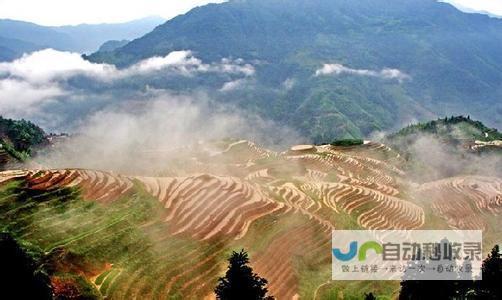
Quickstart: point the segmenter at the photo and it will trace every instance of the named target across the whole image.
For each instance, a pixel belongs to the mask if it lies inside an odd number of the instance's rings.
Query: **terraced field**
[[[418,190],[420,197],[433,200],[431,204],[434,211],[446,221],[450,227],[457,229],[478,229],[495,231],[490,221],[496,219],[502,212],[502,179],[490,177],[469,176],[465,177],[450,178],[422,185]]]
[[[320,299],[327,298],[340,287],[330,281],[330,238],[332,229],[416,229],[433,225],[437,227],[494,229],[485,215],[497,216],[502,210],[502,180],[497,178],[456,178],[420,185],[407,182],[405,172],[401,171],[402,158],[386,146],[374,142],[355,147],[297,147],[281,153],[263,149],[248,141],[200,144],[186,150],[176,164],[167,164],[162,177],[155,174],[125,174],[81,169],[11,171],[0,173],[0,228],[10,233],[32,251],[43,257],[54,288],[64,294],[70,285],[79,292],[110,299],[210,299],[218,277],[224,273],[228,254],[233,250],[244,248],[250,253],[252,266],[262,276],[269,280],[270,292],[279,299]],[[392,289],[371,286],[373,292],[392,295],[399,286],[391,285]],[[362,294],[366,288],[359,288],[357,292]]]

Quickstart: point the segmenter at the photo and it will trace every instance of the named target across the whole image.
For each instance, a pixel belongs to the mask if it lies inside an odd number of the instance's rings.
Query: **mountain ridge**
[[[235,91],[229,94],[216,93],[215,98],[231,101],[271,119],[280,121],[299,130],[316,142],[327,139],[369,136],[373,131],[392,130],[414,119],[421,121],[435,116],[469,114],[478,119],[486,120],[490,126],[502,128],[500,117],[502,106],[499,100],[502,94],[499,84],[502,80],[502,59],[499,54],[502,43],[502,21],[483,15],[463,13],[450,4],[433,1],[408,0],[404,1],[287,0],[255,1],[235,1],[198,7],[159,26],[151,32],[113,51],[96,53],[83,57],[93,62],[114,64],[121,68],[154,56],[164,56],[173,51],[189,50],[204,62],[218,61],[226,58],[241,59],[253,63],[256,70],[255,83],[245,85],[246,91]],[[325,66],[336,66],[339,71],[317,75]],[[291,89],[280,88],[286,82],[295,82]],[[171,86],[159,81],[156,87],[160,89]],[[404,74],[402,80],[385,73]],[[202,83],[211,81],[199,76]]]
[[[5,39],[0,42],[0,46],[11,49],[15,53],[4,60],[12,60],[19,57],[23,54],[38,50],[45,48],[52,48],[63,51],[84,52],[92,52],[97,50],[105,42],[109,40],[114,40],[131,39],[136,38],[148,32],[161,23],[166,19],[152,16],[127,22],[119,23],[85,24],[66,26],[47,26],[41,25],[31,22],[8,19],[0,19],[0,38]],[[33,49],[29,49],[17,47],[13,43],[9,43],[8,40],[16,40],[24,43],[33,45]]]

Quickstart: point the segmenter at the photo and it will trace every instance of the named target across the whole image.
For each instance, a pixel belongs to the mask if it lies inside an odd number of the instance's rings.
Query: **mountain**
[[[463,13],[450,5],[432,0],[266,0],[247,0],[208,5],[194,9],[163,24],[144,36],[111,52],[98,52],[87,57],[90,61],[112,63],[120,67],[125,67],[152,56],[164,56],[172,51],[190,50],[205,62],[219,61],[224,58],[240,58],[254,65],[256,72],[254,79],[242,89],[231,93],[215,93],[218,99],[231,102],[296,128],[316,142],[325,142],[335,138],[347,138],[367,136],[374,131],[394,129],[413,120],[423,120],[442,115],[463,114],[486,120],[489,126],[501,127],[502,67],[502,20],[483,15]],[[198,78],[198,83],[220,88],[212,83],[211,78]],[[156,88],[173,87],[170,83],[156,81]]]
[[[44,48],[53,48],[58,50],[80,52],[80,53],[96,51],[100,45],[109,40],[119,39],[134,39],[150,31],[165,20],[159,17],[150,17],[125,23],[115,24],[103,24],[91,25],[85,24],[74,26],[63,26],[57,27],[43,26],[28,22],[11,20],[6,19],[0,20],[0,46],[6,49],[8,55],[3,54],[0,58],[4,61],[8,61],[20,57],[23,53],[27,53]]]
[[[74,39],[65,33],[59,32],[50,27],[42,26],[33,23],[6,19],[2,19],[0,22],[0,37],[13,40],[20,41],[34,45],[38,48],[46,48],[51,47],[57,49],[66,50],[75,49],[76,45]],[[16,51],[16,56],[22,55],[25,49],[16,49],[17,47],[11,47],[9,43],[2,45]]]
[[[75,26],[68,26],[54,27],[54,30],[71,36],[75,41],[77,47],[75,51],[83,53],[94,52],[105,42],[111,40],[131,40],[139,37],[151,31],[157,26],[165,22],[165,19],[160,17],[152,16],[128,22],[115,24],[83,24]]]
[[[31,43],[16,39],[5,38],[0,36],[0,61],[11,61],[15,59],[20,57],[24,53],[29,53],[38,50],[42,49],[44,47]]]
[[[129,40],[111,40],[102,44],[98,50],[100,52],[108,52],[113,51],[119,48],[124,46],[130,42]]]

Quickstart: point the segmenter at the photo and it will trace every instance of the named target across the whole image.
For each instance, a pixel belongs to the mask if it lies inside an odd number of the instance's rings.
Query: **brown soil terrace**
[[[400,168],[400,157],[385,145],[370,142],[358,147],[349,147],[345,150],[327,146],[316,147],[308,145],[293,147],[291,152],[279,153],[263,149],[248,141],[240,141],[229,145],[226,149],[217,153],[212,152],[211,156],[217,158],[231,154],[233,158],[218,171],[218,175],[194,172],[188,175],[166,177],[126,176],[109,172],[76,169],[52,170],[9,171],[0,173],[0,184],[15,179],[25,179],[30,189],[48,190],[60,187],[79,187],[85,200],[107,204],[130,192],[138,183],[162,205],[162,220],[170,225],[166,236],[187,235],[201,241],[220,239],[238,240],[245,238],[253,225],[262,218],[300,215],[308,217],[306,222],[278,235],[254,257],[253,266],[258,273],[269,280],[271,293],[279,299],[292,299],[298,295],[298,276],[292,257],[307,255],[314,257],[321,263],[329,263],[330,231],[336,228],[346,229],[336,218],[342,214],[352,216],[361,228],[372,229],[421,229],[426,222],[425,205],[431,205],[433,213],[446,221],[451,228],[468,229],[485,229],[487,225],[483,218],[484,214],[499,215],[502,211],[502,178],[466,177],[451,178],[416,186],[413,198],[402,198],[402,182],[406,181],[405,174]],[[204,257],[194,251],[191,265],[181,266],[176,270],[165,270],[174,273],[158,292],[163,296],[169,295],[170,290],[182,275],[192,272],[199,265],[210,264],[214,257],[223,254],[216,251],[213,257]],[[213,265],[190,280],[183,282],[181,289],[186,291],[202,289],[207,283],[203,280],[209,275],[221,273],[221,265]],[[283,164],[299,165],[295,174],[286,174],[282,177],[273,177],[275,165],[268,165],[259,160],[278,159]],[[122,296],[132,299],[140,297],[143,288],[138,283]],[[56,278],[54,282],[58,288],[72,293],[71,286]],[[215,170],[203,162],[199,162],[200,171]],[[338,179],[329,181],[329,173],[336,173]],[[186,173],[170,169],[169,174]],[[141,273],[137,273],[138,279],[141,283]],[[225,170],[233,170],[224,175]]]

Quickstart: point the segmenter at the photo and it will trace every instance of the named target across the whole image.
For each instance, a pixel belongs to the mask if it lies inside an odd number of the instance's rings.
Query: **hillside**
[[[0,36],[0,62],[5,61],[11,61],[15,59],[20,57],[24,53],[30,53],[34,51],[42,49],[44,47],[32,43],[16,39],[5,38]]]
[[[52,48],[57,50],[78,52],[81,53],[96,51],[105,42],[111,40],[133,39],[139,37],[148,32],[164,21],[162,18],[154,17],[150,17],[129,22],[116,24],[99,24],[95,25],[85,24],[74,26],[43,26],[28,22],[5,19],[0,19],[0,47],[5,48],[5,52],[0,53],[0,61],[10,61],[20,57],[25,53],[29,53],[38,50],[46,48]]]
[[[469,117],[459,116],[452,116],[428,122],[410,125],[395,133],[388,135],[382,141],[400,152],[406,160],[406,168],[412,179],[419,181],[425,181],[463,174],[470,174],[474,173],[487,175],[500,176],[502,168],[502,134],[496,129],[485,126],[482,122],[473,120]]]
[[[44,131],[36,125],[26,120],[18,120],[6,119],[0,116],[0,171],[18,162],[25,160],[38,148],[48,144],[48,140]]]
[[[402,129],[396,133],[392,134],[387,137],[388,140],[395,143],[403,139],[415,139],[421,135],[428,134],[449,143],[472,143],[476,141],[489,142],[500,140],[502,140],[502,134],[496,128],[489,128],[479,121],[472,120],[470,117],[459,116],[455,117],[440,119],[424,123],[414,124]]]
[[[16,171],[0,173],[0,228],[15,237],[42,265],[57,295],[64,296],[69,292],[107,299],[155,298],[210,299],[217,278],[224,273],[226,256],[233,250],[244,248],[249,251],[253,268],[270,282],[270,293],[280,299],[308,299],[315,295],[319,299],[327,299],[343,291],[344,296],[359,298],[368,291],[392,298],[398,291],[399,283],[331,282],[330,239],[332,229],[398,229],[439,228],[484,229],[486,243],[490,245],[500,240],[501,178],[470,176],[450,178],[418,185],[410,182],[401,167],[404,162],[400,155],[384,145],[375,143],[346,147],[324,146],[298,146],[284,152],[273,152],[247,141],[222,141],[195,145],[173,151],[165,161],[164,174],[122,175],[115,173],[79,169]]]
[[[462,114],[485,120],[490,126],[501,127],[500,118],[502,92],[497,88],[502,79],[501,65],[502,21],[484,15],[463,13],[448,4],[430,0],[370,0],[348,1],[308,0],[249,0],[207,5],[173,19],[158,27],[150,33],[112,52],[99,52],[87,57],[90,61],[111,63],[124,67],[153,56],[163,56],[175,50],[190,50],[205,62],[219,61],[223,58],[241,58],[255,66],[256,75],[240,89],[224,93],[215,92],[215,98],[225,102],[231,102],[298,129],[315,142],[323,143],[335,138],[361,138],[376,130],[394,129],[414,119],[422,120],[441,115]],[[223,83],[214,83],[214,79],[202,76],[196,78],[197,84],[218,91]],[[182,85],[157,80],[151,85],[160,88],[183,89]]]
[[[2,38],[20,41],[34,45],[35,45],[39,48],[46,48],[51,47],[57,49],[67,50],[74,49],[76,45],[76,43],[73,38],[65,33],[59,32],[50,27],[37,25],[33,23],[6,19],[0,19],[0,35]],[[21,51],[16,53],[18,58],[24,53]],[[5,44],[2,46],[10,48],[9,44]],[[16,50],[14,46],[12,46],[11,50]]]
[[[106,42],[101,45],[98,51],[101,52],[108,52],[113,51],[119,48],[124,46],[130,42],[131,41],[125,40],[111,40]]]

